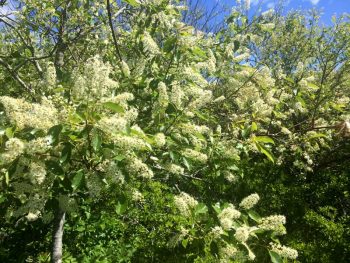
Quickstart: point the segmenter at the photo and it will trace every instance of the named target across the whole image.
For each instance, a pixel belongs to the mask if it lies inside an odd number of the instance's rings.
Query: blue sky
[[[316,8],[321,10],[323,14],[321,18],[321,21],[326,24],[331,24],[331,17],[334,15],[340,15],[346,13],[350,14],[350,0],[285,0],[287,10],[296,9],[301,9],[306,10],[312,8]],[[279,0],[251,0],[252,12],[261,4],[263,12],[264,11],[270,8],[273,8],[274,6]],[[208,0],[207,2],[210,6],[210,2],[213,3],[219,1],[219,2],[228,6],[233,6],[236,1],[234,0]],[[241,0],[242,2],[245,0]]]

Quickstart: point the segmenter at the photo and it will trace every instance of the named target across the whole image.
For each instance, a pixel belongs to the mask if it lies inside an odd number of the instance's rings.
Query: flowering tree
[[[250,25],[244,13],[249,9],[248,1],[234,9],[228,18],[225,30],[216,34],[206,34],[180,21],[185,6],[173,1],[128,1],[118,3],[107,1],[20,1],[15,18],[2,19],[7,26],[0,36],[4,39],[2,51],[11,55],[7,61],[1,59],[3,74],[12,77],[11,88],[0,99],[3,109],[1,147],[1,161],[3,184],[2,203],[7,221],[29,223],[40,220],[53,224],[53,246],[51,257],[52,262],[62,262],[62,240],[66,213],[70,214],[89,196],[103,201],[105,191],[124,188],[131,192],[131,202],[143,203],[146,199],[141,191],[142,186],[158,181],[173,198],[167,204],[173,208],[175,233],[168,243],[171,248],[181,246],[190,251],[183,257],[196,262],[227,262],[262,261],[268,254],[273,263],[297,259],[297,251],[281,244],[278,238],[286,233],[286,217],[276,214],[261,217],[254,209],[261,198],[256,192],[242,198],[232,191],[245,177],[252,165],[282,165],[286,160],[286,145],[296,145],[290,149],[304,155],[294,164],[301,172],[312,169],[312,151],[300,150],[304,142],[333,137],[332,128],[323,137],[314,132],[321,124],[319,119],[322,99],[329,92],[341,100],[346,100],[345,91],[329,78],[318,76],[322,70],[314,60],[301,61],[296,68],[282,59],[270,58],[273,47],[284,44],[270,31],[291,21],[275,21],[272,13],[254,18],[254,24]],[[338,117],[324,124],[337,129],[340,135],[348,136],[350,126],[346,120],[346,105],[340,107]],[[342,60],[334,60],[338,68],[348,64]],[[335,81],[345,75],[331,71]],[[340,46],[339,57],[350,50]],[[126,209],[121,202],[117,204],[118,212]],[[316,90],[318,95],[314,96],[310,90]],[[19,88],[27,92],[19,95]],[[272,38],[270,45],[263,45]]]

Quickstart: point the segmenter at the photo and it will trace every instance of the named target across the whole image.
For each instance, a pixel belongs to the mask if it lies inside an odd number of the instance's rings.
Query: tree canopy
[[[272,10],[252,16],[249,12],[249,1],[240,2],[214,31],[195,18],[189,19],[190,14],[185,1],[155,0],[92,1],[86,0],[19,0],[6,3],[10,11],[0,16],[0,177],[1,181],[0,204],[0,260],[6,262],[161,262],[346,262],[350,254],[349,202],[350,114],[350,25],[348,16],[334,18],[332,26],[320,26],[318,12],[293,11],[286,15]]]

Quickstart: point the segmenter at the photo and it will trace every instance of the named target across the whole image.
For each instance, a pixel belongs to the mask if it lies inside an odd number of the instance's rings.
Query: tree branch
[[[117,40],[114,29],[112,19],[112,15],[110,3],[110,0],[107,0],[107,6],[106,4],[107,9],[109,25],[111,30],[114,44],[116,51],[117,57],[118,57],[120,61],[122,61],[122,57],[120,52]],[[117,17],[119,15],[124,11],[125,7],[124,7],[119,10],[118,11],[115,16]]]

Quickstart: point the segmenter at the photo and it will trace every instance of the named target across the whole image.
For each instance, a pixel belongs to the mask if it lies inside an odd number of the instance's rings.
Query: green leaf
[[[72,145],[70,143],[66,143],[63,149],[61,154],[60,163],[64,163],[69,161],[71,156],[72,149]]]
[[[259,142],[268,143],[275,144],[273,139],[267,136],[257,136],[253,137],[254,141]]]
[[[320,88],[318,86],[312,83],[308,83],[308,87],[314,90],[318,90]]]
[[[45,163],[47,168],[48,168],[49,171],[56,175],[63,175],[64,173],[64,171],[58,162],[51,160],[47,160]]]
[[[187,247],[188,243],[188,239],[183,239],[181,242],[182,245],[185,249]]]
[[[202,49],[197,46],[192,50],[192,53],[202,58],[206,58],[207,56],[206,57],[206,52],[202,50]]]
[[[102,142],[102,138],[98,131],[96,131],[93,133],[92,142],[92,146],[94,150],[95,151],[99,151],[101,147]]]
[[[63,126],[61,125],[57,125],[52,127],[51,127],[48,132],[48,134],[51,138],[51,144],[54,146],[58,144],[59,140],[59,136],[63,128]]]
[[[175,37],[171,37],[169,38],[164,42],[164,46],[163,48],[165,52],[169,52],[173,49],[174,49],[177,38]]]
[[[269,251],[269,253],[271,260],[272,263],[283,263],[283,261],[280,255],[273,251]]]
[[[134,7],[140,6],[139,5],[139,3],[135,0],[123,0],[123,2],[125,2]]]
[[[258,222],[261,220],[261,217],[257,212],[250,210],[247,212],[249,217],[255,221]]]
[[[207,213],[208,209],[206,205],[203,203],[199,203],[195,208],[195,215],[203,214]]]
[[[115,212],[119,215],[123,214],[127,209],[127,205],[126,203],[122,203],[118,202],[115,209]]]
[[[77,171],[75,175],[73,177],[71,181],[71,185],[74,190],[76,190],[81,184],[82,180],[84,176],[83,170],[78,170],[80,171]]]
[[[257,142],[256,141],[256,145],[259,151],[265,155],[271,162],[275,163],[275,159],[273,155],[270,151],[271,150],[267,149],[264,145],[260,144]]]
[[[310,139],[321,138],[328,138],[326,134],[321,133],[318,133],[314,134],[311,136],[307,138],[309,139],[312,140]]]
[[[256,122],[252,122],[251,129],[252,132],[258,130],[258,126],[257,126]]]
[[[118,156],[117,154],[114,158],[114,160],[121,161],[126,158],[124,155],[120,154]]]
[[[11,138],[13,138],[15,129],[12,127],[8,128],[6,128],[5,132],[6,136],[10,139]]]
[[[108,109],[115,112],[119,113],[123,113],[125,112],[123,108],[123,107],[116,103],[110,102],[107,102],[103,103],[103,106]]]
[[[240,42],[237,40],[235,40],[234,43],[234,48],[233,52],[235,52],[239,49],[240,45]]]
[[[183,163],[189,171],[190,169],[191,171],[191,167],[188,161],[185,157],[181,158],[183,159]]]

